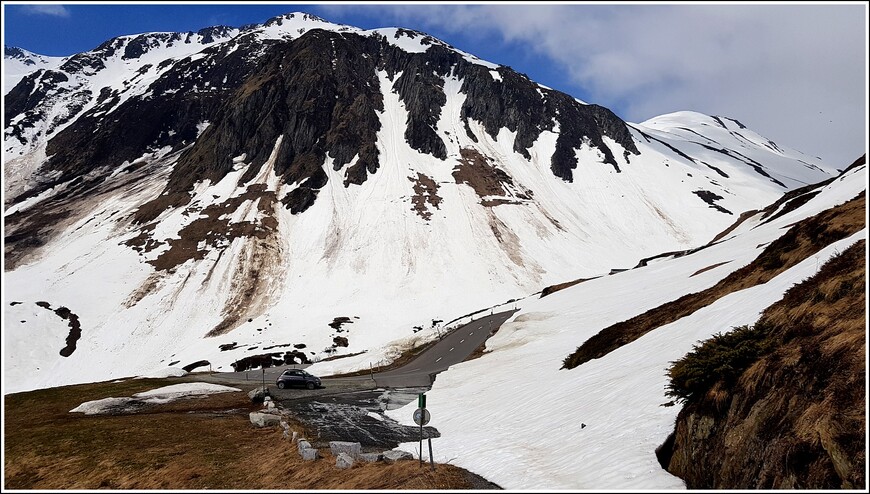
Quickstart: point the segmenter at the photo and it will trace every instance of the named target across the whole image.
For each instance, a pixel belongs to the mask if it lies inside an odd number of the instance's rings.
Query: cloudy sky
[[[510,66],[541,83],[588,101],[607,106],[627,121],[638,122],[672,111],[689,110],[735,118],[775,142],[821,158],[841,169],[867,151],[867,35],[868,9],[865,1],[834,4],[577,4],[412,4],[408,5],[350,4],[153,4],[144,5],[4,4],[4,43],[48,55],[65,55],[90,49],[112,36],[151,31],[195,30],[214,24],[239,25],[262,22],[272,16],[293,11],[308,11],[332,21],[367,28],[401,26],[425,31],[481,58]]]

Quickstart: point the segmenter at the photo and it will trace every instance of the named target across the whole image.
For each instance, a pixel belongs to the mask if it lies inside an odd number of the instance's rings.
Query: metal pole
[[[429,453],[430,463],[433,471],[435,470],[435,466],[433,458],[432,447],[431,437],[427,437],[428,441]]]
[[[423,431],[422,418],[421,416],[420,434],[419,453],[419,458],[420,466],[422,469],[423,463],[422,449]],[[425,416],[425,413],[422,415]]]

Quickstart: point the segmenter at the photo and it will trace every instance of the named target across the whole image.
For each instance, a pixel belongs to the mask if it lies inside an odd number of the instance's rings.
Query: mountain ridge
[[[411,338],[433,338],[438,328],[429,324],[523,297],[553,283],[629,267],[651,255],[699,246],[727,227],[740,213],[767,205],[788,189],[831,176],[823,163],[769,142],[735,122],[690,113],[629,125],[609,110],[540,85],[507,67],[485,62],[420,32],[396,28],[369,31],[329,24],[319,18],[288,14],[254,26],[198,32],[192,36],[167,34],[117,37],[55,69],[37,69],[6,94],[4,165],[6,277],[17,305],[6,307],[7,327],[20,354],[9,363],[20,387],[54,384],[59,374],[73,383],[206,361],[221,370],[255,350],[275,345],[306,344],[312,361],[336,352],[359,353],[374,363]],[[60,357],[55,346],[69,335],[67,320],[44,318],[38,302],[65,308],[77,316],[81,332],[74,351]],[[359,318],[342,336],[327,324],[338,316]],[[31,327],[39,343],[32,351],[22,328]],[[336,347],[339,335],[349,346]]]

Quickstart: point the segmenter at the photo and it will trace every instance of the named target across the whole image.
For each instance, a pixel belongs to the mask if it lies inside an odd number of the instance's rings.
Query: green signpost
[[[424,393],[420,393],[418,396],[418,409],[414,412],[413,417],[414,421],[420,426],[420,431],[419,454],[420,465],[422,468],[423,462],[422,452],[423,430],[423,426],[427,424],[430,419],[430,415],[426,407],[426,397]],[[431,464],[434,471],[434,461],[432,451],[431,438],[428,438],[429,454]]]

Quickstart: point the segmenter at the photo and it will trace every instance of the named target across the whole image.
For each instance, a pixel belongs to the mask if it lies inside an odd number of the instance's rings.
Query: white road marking
[[[462,343],[466,340],[463,339],[459,342]]]
[[[436,363],[440,361],[443,357],[438,357],[440,358],[436,359],[435,363],[436,361]]]
[[[469,335],[470,336],[474,334],[472,331]]]
[[[455,347],[453,347],[449,350],[452,351],[453,351]]]

